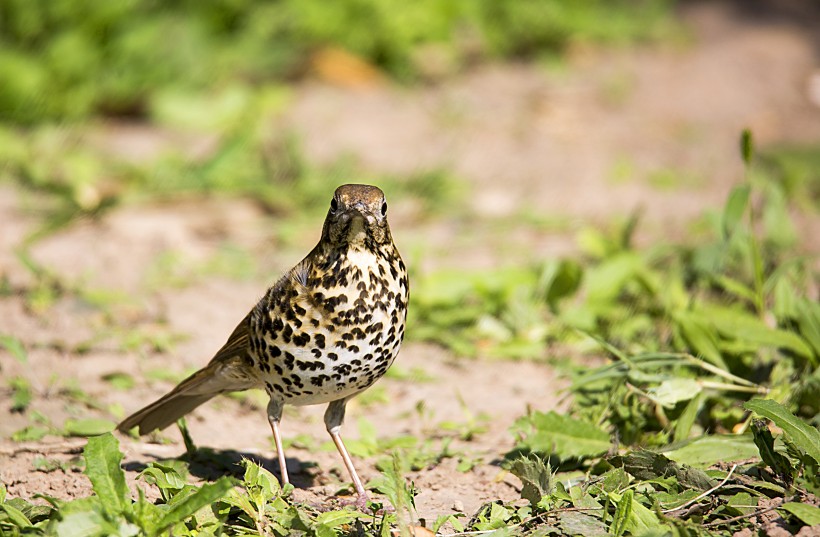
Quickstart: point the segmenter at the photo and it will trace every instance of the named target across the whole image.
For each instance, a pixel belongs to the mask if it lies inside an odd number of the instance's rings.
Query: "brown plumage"
[[[282,479],[288,481],[279,425],[284,404],[304,405],[329,403],[324,420],[356,487],[360,507],[366,506],[367,496],[340,436],[346,401],[369,387],[385,373],[397,355],[404,335],[408,289],[406,269],[394,244],[386,218],[387,206],[381,189],[366,185],[343,185],[336,190],[318,244],[304,259],[274,284],[238,326],[207,366],[186,379],[165,396],[125,419],[118,427],[123,432],[138,426],[140,435],[166,427],[219,393],[256,388],[265,389],[269,396],[268,418],[277,448]]]

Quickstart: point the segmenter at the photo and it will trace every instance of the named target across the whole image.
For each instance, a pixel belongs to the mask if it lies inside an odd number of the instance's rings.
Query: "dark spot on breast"
[[[329,375],[321,374],[311,378],[311,384],[315,386],[320,387],[323,385],[325,381],[330,379]]]
[[[310,335],[306,333],[300,333],[292,338],[292,343],[300,347],[304,347],[310,340]]]

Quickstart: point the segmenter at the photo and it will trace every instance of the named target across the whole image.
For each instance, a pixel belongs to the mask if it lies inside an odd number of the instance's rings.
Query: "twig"
[[[702,387],[720,390],[760,394],[764,394],[768,393],[768,388],[757,386],[756,387],[750,386],[740,386],[735,384],[731,384],[704,380],[705,381],[697,381]]]
[[[457,537],[475,535],[479,535],[492,533],[498,530],[496,529],[492,530],[481,530],[469,531],[447,534],[443,534],[437,533],[436,535],[440,537]]]
[[[81,452],[86,444],[86,439],[74,441],[68,441],[46,444],[40,443],[20,444],[7,447],[5,446],[0,446],[0,455],[11,456],[15,456],[22,453],[40,453],[44,454],[57,453],[67,453],[72,454]]]
[[[677,354],[682,357],[690,363],[733,382],[751,387],[761,388],[760,386],[744,378],[737,376],[710,363],[706,362],[686,353]]]
[[[706,491],[689,501],[675,508],[671,509],[663,510],[662,513],[668,513],[680,510],[692,504],[697,502],[707,496],[711,494],[726,484],[731,477],[738,465],[734,464],[728,473],[724,480],[714,487]]]
[[[707,523],[703,524],[704,527],[716,526],[725,524],[729,524],[737,521],[767,513],[774,510],[779,508],[785,503],[785,499],[781,499],[777,505],[773,505],[758,511],[743,515],[739,515],[731,518]]]

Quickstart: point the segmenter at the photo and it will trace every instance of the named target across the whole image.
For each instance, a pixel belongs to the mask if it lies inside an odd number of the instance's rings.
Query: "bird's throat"
[[[353,248],[359,249],[364,247],[367,236],[366,222],[363,216],[356,216],[351,219],[350,224],[348,229],[347,240],[350,247]]]

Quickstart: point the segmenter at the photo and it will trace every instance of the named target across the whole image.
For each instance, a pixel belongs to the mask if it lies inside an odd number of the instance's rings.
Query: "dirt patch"
[[[355,92],[311,83],[300,88],[288,119],[312,159],[329,162],[348,152],[374,170],[406,172],[445,166],[470,182],[472,210],[486,221],[477,225],[446,217],[418,224],[399,208],[391,225],[404,252],[419,257],[419,266],[492,266],[560,255],[573,247],[572,234],[581,222],[606,222],[643,206],[648,221],[643,240],[682,234],[682,225],[709,207],[717,207],[743,173],[735,145],[741,128],[752,127],[762,145],[820,139],[820,109],[808,100],[808,81],[818,68],[815,42],[789,20],[736,18],[724,3],[686,6],[682,15],[695,33],[692,43],[658,49],[576,50],[567,69],[557,71],[537,66],[491,66],[439,86],[413,89],[381,87]],[[312,233],[295,246],[270,239],[275,220],[246,201],[195,200],[167,205],[122,207],[98,221],[81,222],[35,245],[34,258],[67,280],[124,293],[105,313],[76,298],[59,299],[45,314],[35,314],[15,290],[31,283],[13,250],[37,222],[25,208],[36,202],[5,185],[0,192],[0,269],[13,293],[0,298],[1,331],[20,338],[29,350],[26,364],[0,350],[3,379],[22,377],[31,382],[34,397],[26,414],[13,412],[7,382],[0,392],[0,436],[5,438],[30,423],[35,412],[59,429],[66,419],[93,416],[114,419],[151,401],[172,386],[170,381],[150,380],[157,370],[179,377],[206,362],[273,279],[302,256],[316,238]],[[408,344],[396,364],[405,372],[420,369],[429,380],[387,378],[378,384],[379,396],[355,400],[349,407],[346,437],[357,438],[357,418],[372,421],[381,436],[435,437],[439,423],[487,414],[488,431],[453,446],[481,461],[472,471],[459,472],[456,458],[408,475],[421,491],[416,503],[423,518],[460,510],[471,513],[486,499],[518,497],[517,481],[501,471],[496,461],[513,446],[508,426],[528,409],[555,409],[565,382],[546,364],[463,360],[430,345]],[[65,499],[89,494],[88,480],[70,463],[82,442],[51,436],[32,444],[0,443],[0,478],[12,496],[31,497],[38,492]],[[193,439],[231,461],[245,453],[273,467],[270,435],[260,400],[253,396],[242,399],[218,398],[188,418]],[[321,503],[348,481],[337,454],[319,447],[326,441],[321,408],[287,408],[283,423],[286,438],[310,437],[311,450],[301,442],[287,450],[300,499]],[[130,482],[147,461],[178,456],[184,451],[177,431],[169,429],[156,444],[121,438]],[[243,278],[196,271],[197,264],[214,256],[226,241],[258,254],[254,261],[264,269]],[[570,225],[555,230],[521,227],[499,229],[493,222],[522,210],[565,218]],[[150,344],[125,345],[123,332],[139,330],[147,340],[170,337],[176,341],[170,353],[156,351]],[[118,390],[103,378],[110,373],[126,373],[137,381],[131,389]],[[161,266],[167,253],[186,268],[181,283]],[[77,387],[100,406],[93,410],[69,395]],[[372,459],[358,463],[364,479],[376,476]],[[149,142],[137,144],[133,152],[152,151]],[[53,461],[48,469],[34,469],[44,458]]]

